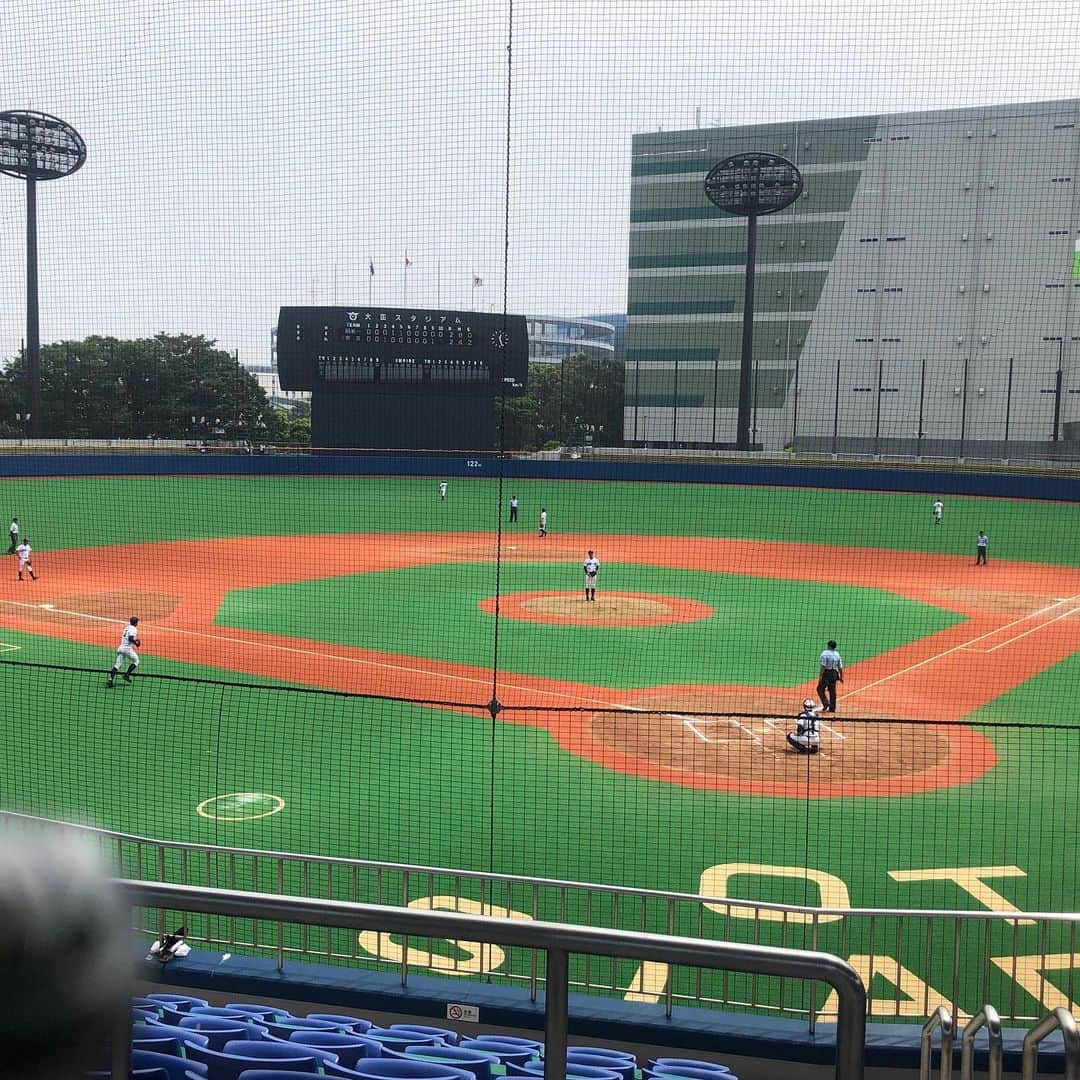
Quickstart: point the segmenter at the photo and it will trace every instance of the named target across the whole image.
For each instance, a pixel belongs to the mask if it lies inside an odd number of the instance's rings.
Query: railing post
[[[961,1080],[971,1080],[974,1066],[974,1039],[978,1031],[985,1026],[988,1034],[988,1080],[1001,1080],[1002,1072],[1002,1039],[1000,1018],[997,1012],[992,1006],[986,1005],[976,1013],[965,1027],[962,1035]]]
[[[941,1028],[941,1043],[939,1069],[940,1073],[940,1080],[950,1080],[951,1076],[954,1027],[951,1015],[944,1006],[939,1006],[924,1026],[921,1034],[919,1080],[930,1080],[932,1061],[932,1036],[935,1029]]]
[[[545,1029],[544,1080],[565,1080],[567,1063],[568,1019],[568,954],[564,949],[548,948],[546,958],[545,987]]]
[[[1026,1034],[1023,1041],[1021,1074],[1022,1080],[1035,1080],[1038,1050],[1039,1045],[1044,1038],[1055,1030],[1061,1030],[1063,1036],[1066,1059],[1065,1063],[1064,1080],[1080,1080],[1080,1034],[1076,1021],[1065,1008],[1059,1006]]]

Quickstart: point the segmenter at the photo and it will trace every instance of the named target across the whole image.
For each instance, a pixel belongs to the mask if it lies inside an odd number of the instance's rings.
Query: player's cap
[[[810,711],[816,709],[817,705],[812,699],[806,699],[803,703],[803,709]]]
[[[130,616],[129,622],[133,625],[137,625],[140,619],[136,616]]]

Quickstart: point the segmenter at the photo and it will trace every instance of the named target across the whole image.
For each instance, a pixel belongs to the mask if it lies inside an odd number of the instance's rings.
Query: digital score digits
[[[340,392],[399,392],[414,393],[523,394],[527,375],[528,351],[526,317],[490,313],[369,307],[346,308],[281,308],[277,337],[278,378],[284,390],[336,390]]]

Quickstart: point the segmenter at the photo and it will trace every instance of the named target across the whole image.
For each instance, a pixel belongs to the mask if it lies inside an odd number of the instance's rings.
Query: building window
[[[873,337],[858,337],[853,340],[857,343],[871,343],[875,340]]]
[[[894,136],[890,137],[889,142],[905,141],[909,141],[911,137],[910,135],[904,135],[902,136]]]
[[[1062,336],[1043,336],[1042,339],[1044,341],[1062,341]]]
[[[852,388],[853,392],[860,393],[869,393],[873,392],[873,387],[864,387],[858,386]]]
[[[1043,286],[1048,289],[1062,289],[1065,287],[1064,283],[1048,283]]]
[[[861,294],[868,293],[876,293],[877,291],[876,287],[858,287],[856,291]]]
[[[880,340],[883,342],[898,343],[902,340],[898,337],[884,337]]]
[[[863,144],[882,143],[882,137],[869,137],[863,139]]]
[[[900,235],[896,235],[892,236],[886,236],[886,242],[893,242],[904,241],[907,239],[906,236]]]
[[[1075,123],[1059,123],[1053,125],[1053,130],[1072,129],[1075,127]]]
[[[1069,229],[1057,229],[1055,230],[1049,230],[1047,235],[1056,236],[1063,235],[1067,236],[1071,234]]]
[[[1065,176],[1061,177],[1057,177],[1051,178],[1051,183],[1062,183],[1071,182],[1072,178],[1071,176]]]
[[[887,293],[903,293],[903,287],[886,287],[883,291]]]
[[[859,237],[859,243],[864,243],[879,242],[879,236],[869,236],[865,237]]]

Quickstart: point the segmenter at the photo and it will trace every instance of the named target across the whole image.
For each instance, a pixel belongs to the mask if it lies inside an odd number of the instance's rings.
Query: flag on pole
[[[472,285],[474,288],[483,286],[483,279],[479,276],[474,274],[472,280]]]
[[[412,266],[412,263],[406,252],[404,260],[405,270]]]
[[[375,269],[374,265],[373,258],[369,258],[369,275],[374,277],[375,273]]]

